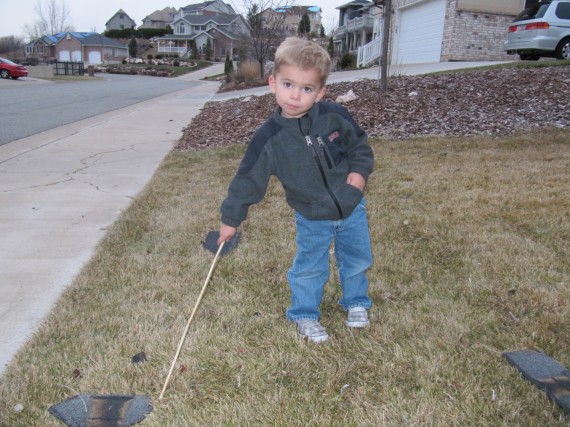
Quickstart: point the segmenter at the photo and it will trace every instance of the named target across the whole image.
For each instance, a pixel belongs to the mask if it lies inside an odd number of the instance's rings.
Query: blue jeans
[[[370,237],[366,213],[366,203],[364,198],[348,218],[336,221],[322,220],[310,220],[297,212],[295,213],[296,229],[297,253],[288,274],[288,278],[291,291],[291,305],[286,311],[287,320],[294,321],[306,319],[319,319],[319,306],[321,302],[325,284],[329,277],[329,256],[330,244],[334,240],[334,249],[342,291],[342,296],[339,303],[344,310],[357,306],[369,309],[372,303],[368,295],[368,280],[365,272],[372,264]]]

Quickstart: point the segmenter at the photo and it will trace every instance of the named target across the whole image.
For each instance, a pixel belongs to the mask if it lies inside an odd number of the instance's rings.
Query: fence
[[[83,76],[85,73],[84,62],[55,61],[53,64],[54,74],[57,75],[76,75]]]

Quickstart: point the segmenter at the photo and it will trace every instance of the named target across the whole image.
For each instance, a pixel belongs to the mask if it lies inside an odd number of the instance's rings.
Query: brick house
[[[62,61],[83,62],[87,65],[93,65],[117,63],[128,57],[128,46],[115,40],[94,32],[63,32],[57,34],[44,36],[29,43],[25,48],[26,54],[26,59],[34,58],[40,61]]]
[[[502,50],[508,27],[514,18],[531,0],[392,0],[390,63],[397,64],[450,61],[513,60]],[[359,51],[359,65],[366,65],[379,58],[381,42],[384,0],[373,2],[365,0],[356,0],[339,7],[339,28],[333,37],[337,51]],[[364,21],[360,27],[355,26],[358,20]],[[366,54],[363,49],[369,49]]]

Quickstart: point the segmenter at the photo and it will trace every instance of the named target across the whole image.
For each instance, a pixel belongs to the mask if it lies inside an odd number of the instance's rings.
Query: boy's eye
[[[288,82],[284,82],[283,84],[285,88],[290,88],[292,86],[291,83]]]
[[[303,90],[305,93],[310,93],[312,92],[312,88],[310,87],[304,87]]]

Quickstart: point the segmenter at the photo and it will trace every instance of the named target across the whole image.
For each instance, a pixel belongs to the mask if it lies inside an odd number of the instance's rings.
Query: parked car
[[[521,60],[537,60],[541,57],[555,57],[559,59],[570,59],[570,0],[553,0],[551,1],[543,1],[524,9],[515,19],[509,28],[504,48],[507,54],[519,54]]]
[[[15,63],[9,60],[4,58],[0,58],[0,78],[8,78],[17,79],[20,77],[28,77],[28,71],[26,67]]]

